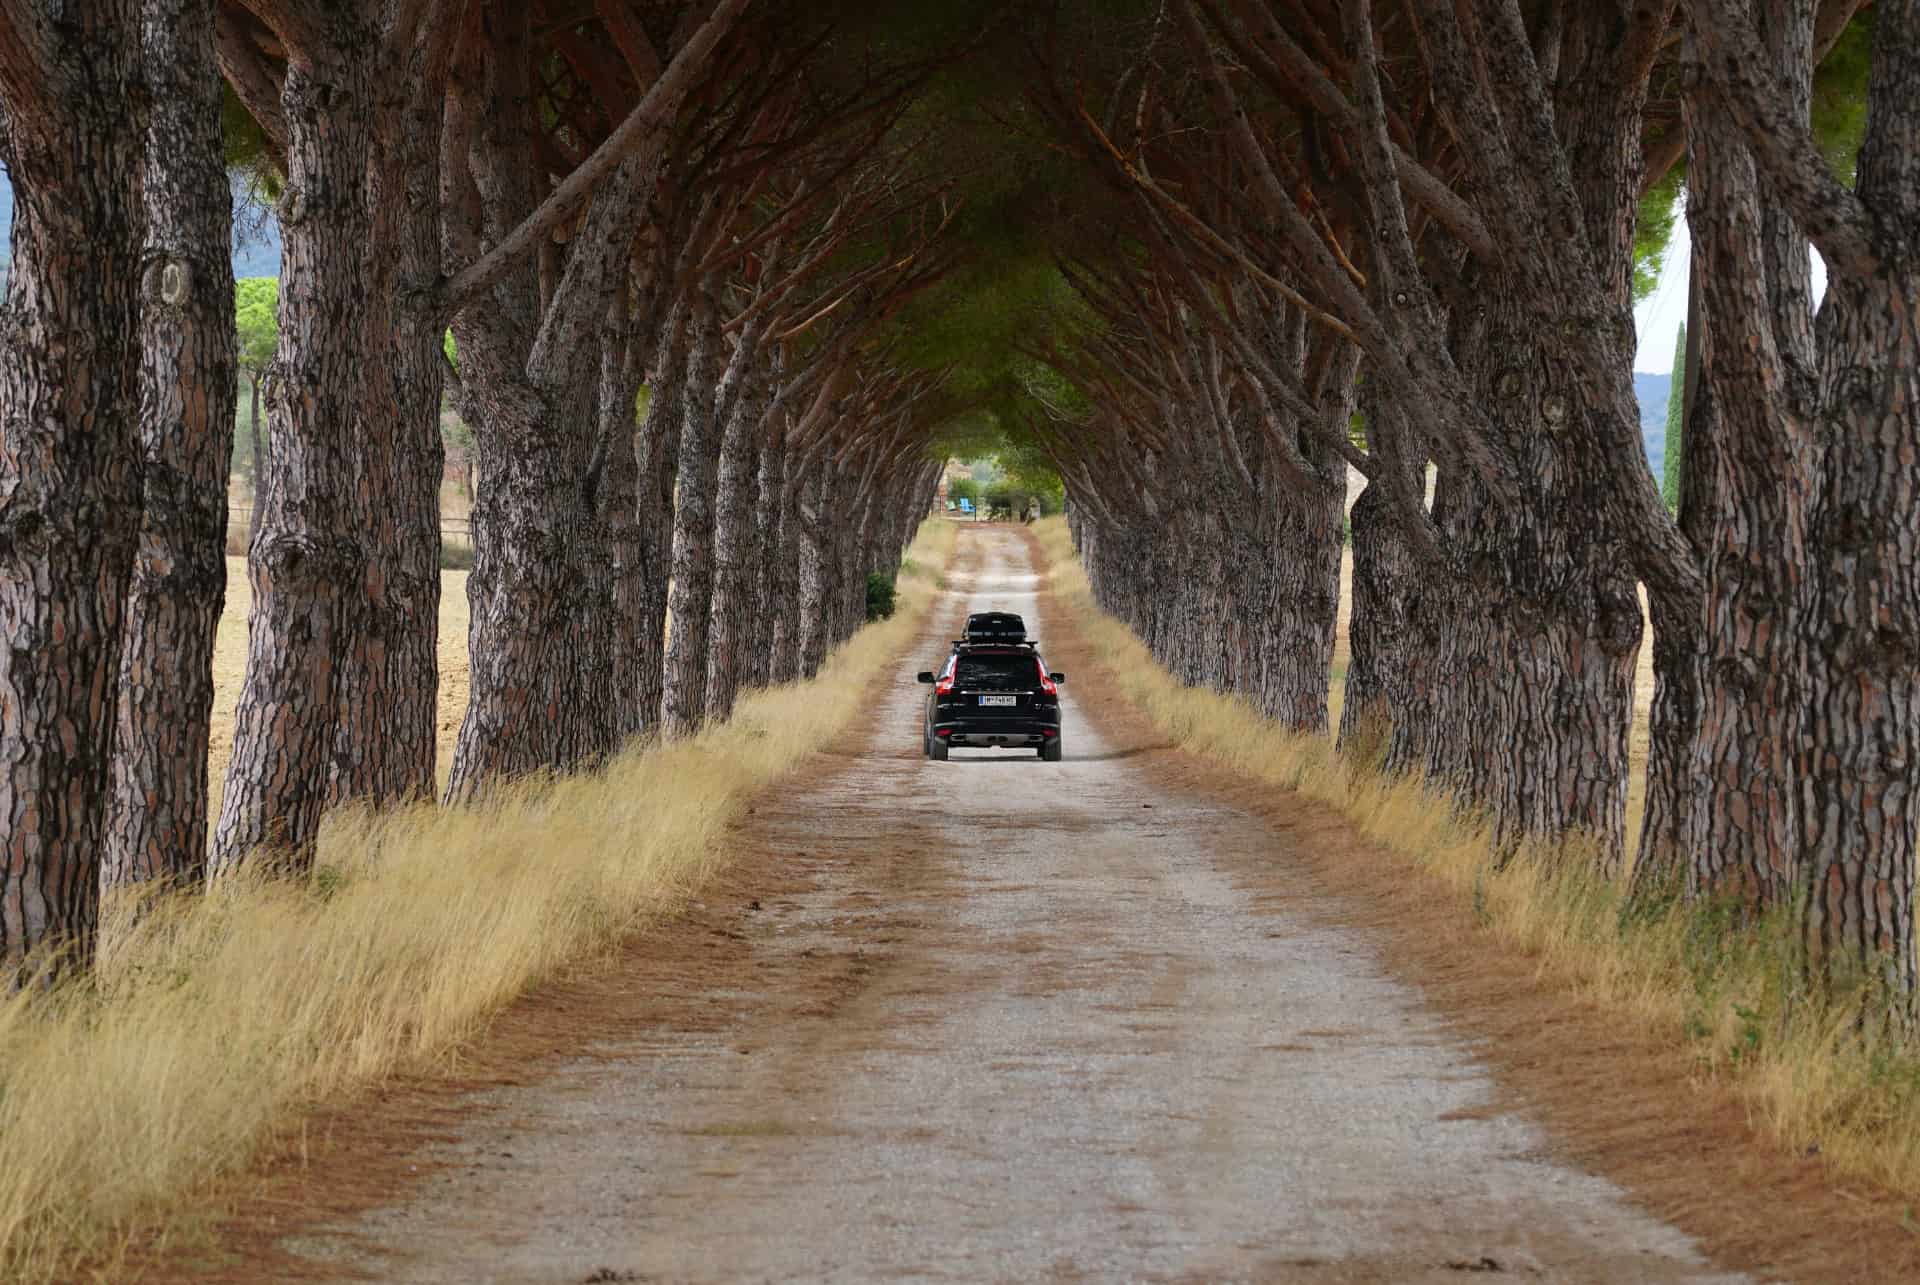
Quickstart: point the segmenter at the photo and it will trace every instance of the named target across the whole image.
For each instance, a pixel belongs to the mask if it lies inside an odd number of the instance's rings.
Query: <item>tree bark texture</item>
[[[367,515],[355,503],[357,455],[352,437],[367,378],[362,314],[368,295],[367,251],[371,228],[366,185],[377,33],[356,4],[300,25],[310,43],[290,46],[282,106],[288,127],[287,184],[280,208],[283,242],[278,345],[268,396],[273,469],[264,504],[256,508],[249,552],[251,599],[248,660],[212,858],[215,869],[230,868],[258,848],[296,867],[307,863],[328,797],[340,674],[361,628]]]
[[[658,735],[664,684],[667,628],[675,517],[675,493],[687,374],[691,358],[685,325],[673,326],[656,366],[652,395],[639,438],[639,480],[636,587],[633,626],[636,699],[634,732]],[[676,305],[684,318],[685,307]]]
[[[666,648],[660,728],[665,739],[694,735],[705,721],[708,641],[714,568],[712,541],[721,428],[715,421],[720,401],[721,341],[717,303],[704,285],[692,305],[687,384],[684,393],[674,514],[672,574],[669,609],[670,635]]]
[[[753,687],[764,687],[780,681],[779,651],[787,646],[785,613],[793,557],[785,531],[785,414],[777,411],[766,423],[758,464],[756,506],[757,540],[760,556],[753,589],[753,604],[749,613],[748,682]]]
[[[715,722],[730,719],[738,691],[749,674],[754,586],[758,583],[759,558],[757,514],[759,446],[771,400],[770,377],[758,371],[748,371],[720,445],[716,479],[716,507],[712,547],[713,587],[708,630],[705,717]]]
[[[481,474],[475,515],[476,565],[469,579],[471,689],[447,789],[450,798],[470,798],[494,780],[580,766],[600,756],[618,737],[618,715],[609,694],[593,709],[581,708],[587,693],[609,682],[616,634],[606,516],[594,463],[601,425],[596,402],[602,333],[618,292],[627,288],[635,224],[656,186],[679,96],[655,103],[644,139],[601,185],[568,244],[564,267],[553,263],[558,249],[540,257],[553,270],[504,272],[486,299],[461,309],[454,322],[463,355],[462,398],[475,429]],[[475,169],[489,234],[499,243],[531,213],[533,148],[525,116],[498,111],[496,97],[529,102],[526,13],[502,15],[509,25],[487,50],[481,93],[491,109],[479,115]]]
[[[198,880],[205,872],[208,832],[208,757],[215,636],[225,596],[227,493],[237,392],[234,283],[230,257],[231,193],[223,153],[220,76],[214,59],[212,0],[146,0],[141,24],[152,99],[143,178],[147,223],[141,325],[140,429],[145,453],[140,541],[128,592],[120,663],[110,804],[101,856],[102,889],[149,879]]]
[[[341,669],[329,794],[330,806],[355,798],[377,805],[433,799],[435,793],[438,723],[438,618],[440,594],[440,488],[445,462],[439,423],[444,379],[444,321],[434,300],[442,269],[439,176],[446,80],[457,19],[453,5],[430,3],[417,31],[383,31],[374,91],[374,130],[367,175],[370,236],[363,340],[367,366],[355,436],[355,505],[363,517],[366,558],[356,632]]]
[[[1424,580],[1416,554],[1382,487],[1369,483],[1351,509],[1352,597],[1349,621],[1349,657],[1338,736],[1340,747],[1368,761],[1384,761],[1397,729],[1409,725],[1416,716],[1408,677],[1416,645],[1412,617],[1419,612]]]
[[[1920,264],[1912,231],[1920,225],[1920,12],[1912,3],[1877,6],[1872,80],[1855,196],[1873,230],[1871,265],[1833,264],[1819,320],[1818,384],[1824,443],[1809,531],[1815,602],[1807,632],[1818,657],[1809,686],[1801,813],[1807,880],[1807,937],[1818,957],[1876,971],[1910,1006],[1917,983],[1914,921],[1916,841],[1920,839],[1920,465]]]
[[[600,389],[597,401],[598,433],[605,460],[598,503],[604,507],[611,582],[610,618],[608,624],[611,732],[616,746],[641,732],[639,649],[636,629],[645,592],[641,504],[642,500],[641,427],[638,400],[658,337],[651,329],[660,323],[655,313],[656,292],[650,288],[639,291],[632,312],[603,345]]]
[[[824,461],[802,474],[797,492],[795,512],[800,543],[794,628],[797,641],[794,678],[812,679],[830,647],[831,615],[835,584],[830,510],[833,494],[831,463]]]
[[[145,122],[139,103],[139,5],[132,0],[105,1],[71,10],[59,5],[15,5],[0,53],[0,100],[8,122],[3,155],[16,188],[11,270],[0,325],[7,359],[0,366],[0,848],[0,960],[11,970],[37,950],[64,950],[67,962],[84,965],[93,951],[125,595],[139,539],[143,464],[139,410],[139,288],[143,215],[140,178]]]
[[[1799,728],[1807,684],[1804,620],[1812,587],[1807,578],[1806,523],[1816,436],[1810,420],[1814,377],[1806,242],[1776,201],[1764,200],[1753,159],[1736,125],[1699,85],[1686,103],[1689,146],[1688,222],[1698,283],[1693,336],[1699,354],[1680,470],[1680,527],[1702,568],[1701,594],[1656,594],[1656,692],[1650,731],[1646,818],[1637,867],[1646,877],[1677,881],[1689,895],[1732,895],[1753,908],[1784,903],[1796,883]],[[1792,3],[1775,3],[1772,45],[1802,120],[1810,111],[1812,10]]]
[[[1588,469],[1558,430],[1588,392],[1564,375],[1577,367],[1522,309],[1497,300],[1488,304],[1490,361],[1480,383],[1491,417],[1505,421],[1509,439],[1528,464],[1535,486],[1524,505],[1502,508],[1490,502],[1475,505],[1459,533],[1462,597],[1449,642],[1461,697],[1459,760],[1436,764],[1469,801],[1490,808],[1503,840],[1530,834],[1553,838],[1577,831],[1596,837],[1616,860],[1623,840],[1633,673],[1642,626],[1634,580],[1601,518],[1606,502],[1604,477]]]

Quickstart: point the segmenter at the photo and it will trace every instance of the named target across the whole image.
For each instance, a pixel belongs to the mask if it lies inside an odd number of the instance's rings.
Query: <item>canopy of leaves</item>
[[[1872,17],[1870,12],[1856,15],[1816,71],[1813,84],[1812,119],[1813,134],[1837,176],[1849,186],[1853,185],[1858,154],[1865,133],[1867,110],[1867,88],[1872,62]]]
[[[236,280],[236,323],[238,342],[238,362],[243,373],[256,379],[273,360],[277,341],[278,279],[271,277],[252,277]]]

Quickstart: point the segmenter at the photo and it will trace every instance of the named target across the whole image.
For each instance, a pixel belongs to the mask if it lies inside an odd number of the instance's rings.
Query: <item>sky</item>
[[[1635,309],[1635,320],[1639,341],[1634,369],[1639,372],[1659,374],[1671,372],[1678,328],[1686,319],[1690,240],[1682,208],[1678,213],[1658,284],[1654,292]],[[1812,256],[1812,290],[1816,308],[1824,293],[1826,277],[1823,261],[1809,249]]]

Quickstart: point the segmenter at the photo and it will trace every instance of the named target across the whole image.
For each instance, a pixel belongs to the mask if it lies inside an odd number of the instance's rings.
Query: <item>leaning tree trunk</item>
[[[721,342],[716,303],[704,286],[694,302],[688,370],[678,462],[669,611],[672,631],[666,649],[660,728],[663,736],[669,739],[696,734],[705,720],[708,640],[713,578],[713,515],[720,441],[716,422]]]
[[[38,31],[39,41],[0,40],[0,99],[9,127],[1,148],[16,189],[11,273],[0,321],[7,352],[0,366],[0,856],[0,959],[10,969],[38,949],[64,949],[69,963],[83,965],[93,952],[124,599],[140,533],[142,452],[138,411],[142,221],[140,175],[145,120],[138,86],[139,5],[131,0],[77,6]]]
[[[612,568],[594,458],[601,430],[596,403],[601,341],[618,292],[627,288],[634,224],[655,190],[666,134],[659,129],[650,144],[628,155],[600,185],[569,241],[563,270],[543,251],[540,278],[519,270],[494,287],[497,306],[465,306],[454,323],[474,373],[462,376],[463,409],[471,406],[483,469],[476,519],[476,566],[469,581],[471,688],[448,785],[449,798],[469,799],[495,781],[581,766],[608,749],[618,736],[618,715],[605,685],[611,682],[614,640]],[[497,227],[511,226],[531,199],[524,188],[529,140],[513,121],[482,126],[505,131],[485,138],[494,161],[487,167]],[[529,94],[521,43],[527,35],[525,12],[515,11],[514,47],[490,62],[488,74],[504,93]],[[606,708],[582,708],[589,699]]]
[[[101,857],[102,888],[154,878],[197,880],[205,871],[208,821],[208,746],[213,693],[212,652],[225,595],[227,496],[236,396],[234,286],[230,255],[231,198],[221,131],[221,82],[214,57],[212,0],[146,0],[142,30],[154,112],[148,128],[146,168],[147,256],[142,317],[141,429],[146,455],[140,547],[127,597],[109,811]]]
[[[354,500],[355,454],[351,430],[363,397],[367,254],[371,225],[365,180],[370,144],[371,61],[362,55],[375,37],[351,5],[337,17],[314,20],[322,35],[313,49],[292,45],[283,94],[288,126],[288,174],[281,209],[283,247],[278,350],[268,405],[274,467],[263,506],[256,507],[249,554],[251,594],[248,659],[212,860],[216,869],[231,868],[254,849],[270,849],[295,866],[307,863],[328,796],[339,676],[360,625],[361,584],[367,570],[362,514]]]

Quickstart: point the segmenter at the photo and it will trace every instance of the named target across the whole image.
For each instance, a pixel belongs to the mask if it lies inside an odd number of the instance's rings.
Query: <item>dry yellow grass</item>
[[[1384,777],[1337,754],[1328,737],[1288,734],[1241,700],[1178,684],[1123,624],[1096,608],[1062,520],[1041,522],[1036,531],[1052,562],[1053,590],[1082,623],[1083,633],[1113,671],[1120,691],[1180,748],[1249,778],[1299,792],[1343,810],[1366,836],[1404,859],[1473,911],[1483,930],[1535,961],[1542,976],[1693,1052],[1700,1073],[1742,1097],[1756,1121],[1788,1150],[1817,1147],[1836,1172],[1876,1181],[1903,1195],[1920,1196],[1920,1062],[1877,1026],[1859,1021],[1867,997],[1846,985],[1811,986],[1796,948],[1792,914],[1738,928],[1725,908],[1649,898],[1631,903],[1623,882],[1603,878],[1577,848],[1530,849],[1495,869],[1488,828],[1417,779]],[[1635,748],[1636,776],[1645,751],[1644,696]]]
[[[744,697],[732,721],[669,748],[635,750],[595,775],[521,784],[477,807],[334,816],[324,828],[314,877],[294,883],[237,875],[203,896],[153,896],[135,918],[118,906],[109,949],[87,982],[19,993],[0,1001],[0,1267],[9,1279],[50,1277],[90,1260],[112,1279],[113,1255],[143,1230],[175,1226],[207,1179],[241,1165],[306,1106],[403,1070],[434,1069],[507,1002],[557,970],[610,949],[655,917],[669,913],[725,859],[722,826],[751,793],[790,770],[861,703],[847,697],[864,690],[919,626],[955,537],[950,523],[925,526],[900,581],[900,611],[835,652],[816,680]]]

